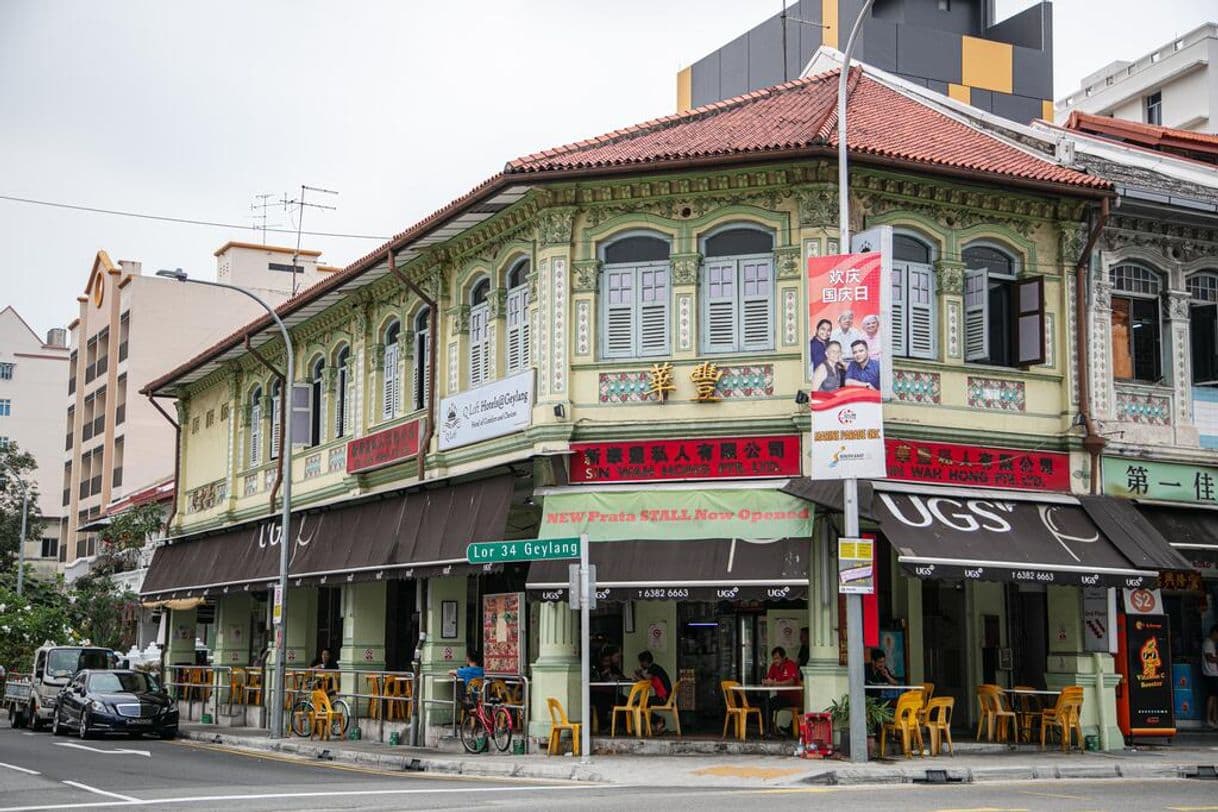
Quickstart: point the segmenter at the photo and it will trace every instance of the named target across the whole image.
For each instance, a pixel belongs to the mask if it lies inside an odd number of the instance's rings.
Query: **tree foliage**
[[[154,502],[132,507],[110,517],[110,523],[99,532],[98,558],[93,567],[94,573],[111,574],[133,569],[137,565],[139,552],[149,538],[157,535],[165,524],[161,506]]]
[[[29,494],[26,539],[41,538],[43,521],[38,508],[38,491],[35,475],[37,465],[32,455],[20,450],[16,443],[9,443],[0,450],[0,560],[7,563],[17,555],[22,522],[23,496],[27,489]]]

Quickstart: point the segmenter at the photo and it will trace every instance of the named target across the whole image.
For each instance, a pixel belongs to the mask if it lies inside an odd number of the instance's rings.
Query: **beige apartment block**
[[[48,407],[47,413],[65,415],[59,429],[66,435],[66,454],[63,461],[59,559],[69,580],[86,573],[98,549],[93,524],[107,505],[124,497],[133,488],[172,477],[175,473],[176,411],[173,401],[153,403],[137,394],[142,384],[173,368],[264,312],[255,302],[236,292],[159,277],[132,261],[112,262],[106,251],[98,251],[79,301],[79,317],[70,324],[70,352],[66,412]],[[217,280],[248,289],[274,306],[317,282],[335,269],[318,265],[319,252],[229,241],[216,251]],[[210,424],[233,419],[226,410],[198,417]],[[187,272],[202,279],[197,269],[186,268]],[[187,425],[181,431],[199,428]]]
[[[36,506],[45,520],[42,533],[29,532],[25,546],[25,559],[39,572],[55,571],[58,561],[59,534],[58,527],[62,514],[59,496],[60,481],[58,472],[63,440],[62,430],[58,415],[68,377],[68,353],[65,330],[61,328],[50,329],[44,342],[12,306],[0,310],[0,447],[12,443],[34,456],[38,466],[34,480],[38,495]]]

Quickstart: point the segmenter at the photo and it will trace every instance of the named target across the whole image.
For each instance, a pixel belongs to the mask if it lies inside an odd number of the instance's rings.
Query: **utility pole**
[[[305,200],[307,192],[313,192],[332,195],[338,195],[337,191],[301,184],[299,197],[289,200],[284,196],[282,203],[285,210],[292,206],[297,206],[297,227],[296,246],[291,263],[292,267],[292,295],[295,296],[298,291],[297,284],[297,264],[300,250],[303,216],[303,212],[305,207],[334,211],[337,207],[314,203],[310,203]]]

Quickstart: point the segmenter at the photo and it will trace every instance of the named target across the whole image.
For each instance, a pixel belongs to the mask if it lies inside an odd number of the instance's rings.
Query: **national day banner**
[[[890,342],[885,340],[890,328],[887,303],[890,281],[886,276],[882,252],[872,252],[809,258],[807,269],[811,380],[812,444],[811,477],[820,479],[881,478],[886,476],[882,402],[890,375]]]

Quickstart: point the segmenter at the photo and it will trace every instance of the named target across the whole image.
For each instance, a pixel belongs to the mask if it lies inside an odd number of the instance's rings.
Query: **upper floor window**
[[[731,227],[703,239],[704,260],[701,289],[702,347],[705,353],[718,353],[768,350],[773,348],[774,271],[773,266],[774,240],[772,234],[753,228]]]
[[[484,278],[477,282],[472,289],[470,294],[469,339],[469,384],[471,388],[479,386],[488,381],[490,377],[490,344],[489,321],[490,310],[488,297],[490,293],[490,280]]]
[[[391,419],[399,413],[401,406],[401,390],[398,372],[399,354],[400,322],[394,318],[385,329],[383,336],[384,352],[382,366],[382,419]]]
[[[629,358],[669,354],[670,243],[666,240],[653,235],[631,235],[607,244],[602,250],[603,267],[601,277],[600,305],[602,330],[602,356],[608,358]]]
[[[529,260],[524,259],[513,265],[507,276],[507,293],[505,301],[506,313],[506,372],[510,374],[526,369],[530,365],[529,330],[529,296],[528,277],[531,266]]]
[[[324,403],[322,395],[324,389],[325,359],[319,356],[311,365],[309,371],[310,393],[309,411],[310,417],[309,429],[310,433],[309,444],[313,446],[320,445],[322,437]]]
[[[0,399],[0,416],[11,416],[11,399]]]
[[[425,408],[428,402],[430,357],[431,347],[430,338],[431,312],[429,308],[423,307],[416,315],[414,321],[415,340],[414,345],[412,406],[416,411]]]
[[[1197,385],[1218,385],[1218,271],[1202,271],[1187,278],[1187,288],[1191,299],[1190,308],[1190,335],[1192,370],[1192,382]]]
[[[261,386],[255,386],[249,396],[249,465],[253,467],[261,464],[262,438],[262,403],[263,391]]]
[[[0,380],[11,380],[13,376],[15,364],[11,363],[0,363]]]
[[[965,349],[967,361],[1012,367],[1044,363],[1043,278],[1039,276],[1019,278],[1019,264],[1014,255],[1003,247],[985,243],[975,243],[963,248],[963,258],[966,269],[964,282],[965,308]]]
[[[1140,265],[1125,264],[1114,267],[1109,274],[1113,288],[1112,312],[1113,373],[1115,378],[1157,383],[1161,378],[1161,332],[1160,303],[1161,279],[1158,273]]]
[[[335,438],[342,438],[352,431],[352,406],[354,399],[350,390],[353,378],[350,368],[350,348],[344,345],[339,351],[336,357],[335,368],[336,395],[335,412]]]
[[[933,252],[930,244],[919,238],[908,234],[896,233],[893,237],[893,258],[891,315],[892,351],[895,356],[935,359],[936,355],[936,326],[937,304],[935,292],[935,275],[932,263]],[[841,328],[834,325],[835,332]]]
[[[282,381],[277,379],[271,384],[270,459],[277,459],[279,455],[281,426],[283,405],[282,398]]]
[[[1162,95],[1161,91],[1157,91],[1148,95],[1144,98],[1145,108],[1145,120],[1147,124],[1162,126],[1163,121],[1162,108]]]

